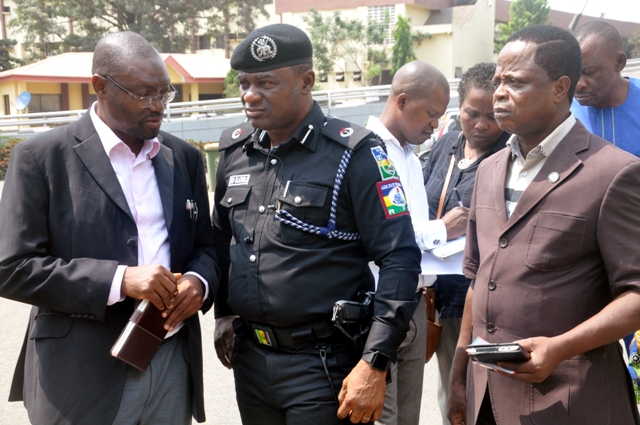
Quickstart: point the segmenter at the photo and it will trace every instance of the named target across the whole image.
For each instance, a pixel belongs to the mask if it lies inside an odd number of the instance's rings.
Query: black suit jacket
[[[0,207],[0,296],[33,305],[25,340],[14,378],[10,400],[24,400],[31,422],[39,424],[111,424],[117,411],[125,381],[126,364],[110,356],[110,350],[134,309],[134,300],[128,298],[112,306],[106,306],[112,279],[118,265],[137,266],[137,229],[120,185],[88,113],[78,121],[30,138],[15,149],[9,166]],[[163,147],[153,160],[170,241],[171,271],[179,272],[195,271],[208,280],[210,297],[203,306],[203,312],[209,309],[217,289],[219,272],[214,251],[203,162],[199,152],[180,139],[163,132],[158,137]],[[185,321],[193,386],[193,415],[199,422],[204,421],[201,338],[198,314]],[[197,221],[191,220],[186,209],[186,199],[195,200],[200,210]]]

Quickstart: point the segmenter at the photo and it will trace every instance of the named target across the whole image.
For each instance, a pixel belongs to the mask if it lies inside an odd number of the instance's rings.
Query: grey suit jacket
[[[134,309],[134,301],[128,298],[108,308],[107,300],[112,279],[118,265],[137,266],[137,229],[119,183],[87,112],[79,121],[30,138],[15,149],[9,166],[0,206],[0,296],[33,305],[23,348],[15,373],[10,400],[24,399],[31,422],[39,424],[110,424],[117,412],[125,380],[126,364],[112,357],[109,351]],[[218,270],[208,209],[208,199],[202,159],[198,151],[179,139],[161,131],[159,138],[163,147],[153,160],[170,241],[172,272],[195,271],[209,281],[210,296],[203,306],[203,312],[209,309],[218,284]],[[193,388],[193,415],[199,421],[204,421],[201,336],[198,315],[193,315],[186,323]],[[195,222],[185,209],[187,199],[195,200],[201,212]]]
[[[586,131],[578,121],[549,157],[539,173],[521,197],[511,217],[506,217],[505,184],[511,153],[507,148],[480,164],[470,214],[464,265],[465,276],[475,279],[473,299],[473,338],[479,336],[491,342],[506,342],[536,336],[552,337],[568,331],[596,314],[617,296],[628,290],[640,291],[640,160]],[[528,384],[507,378],[470,363],[467,383],[469,392],[468,423],[474,424],[488,384],[498,424],[640,424],[629,377],[617,343],[612,343],[566,360],[541,384]],[[548,177],[554,172],[558,173],[558,180]]]

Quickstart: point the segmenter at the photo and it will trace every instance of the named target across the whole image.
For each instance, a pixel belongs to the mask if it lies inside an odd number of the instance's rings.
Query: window
[[[11,12],[11,7],[9,6],[3,6],[3,13],[10,14]]]
[[[207,50],[211,48],[211,41],[210,36],[206,35],[202,36],[197,36],[198,48],[198,50]]]
[[[31,101],[28,108],[30,113],[50,112],[57,111],[61,111],[61,95],[55,94],[31,94]]]
[[[10,100],[9,95],[3,95],[4,113],[6,115],[10,115],[11,111],[10,108]]]
[[[368,19],[373,22],[383,23],[387,14],[389,18],[389,25],[387,31],[388,35],[385,39],[385,44],[393,44],[393,30],[395,26],[396,20],[395,5],[389,5],[385,6],[368,6]]]

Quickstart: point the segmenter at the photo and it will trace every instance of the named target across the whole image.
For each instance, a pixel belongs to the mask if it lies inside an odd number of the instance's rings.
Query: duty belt
[[[252,340],[260,345],[274,349],[288,349],[299,350],[305,348],[312,347],[320,343],[326,342],[334,335],[328,322],[323,321],[319,321],[293,327],[283,328],[278,328],[267,325],[243,321],[250,330]]]

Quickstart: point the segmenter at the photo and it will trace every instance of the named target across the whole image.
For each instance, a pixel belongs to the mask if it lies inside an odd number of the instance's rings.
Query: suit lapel
[[[74,150],[89,172],[94,179],[111,200],[134,221],[124,194],[108,157],[105,151],[101,141],[92,123],[88,112],[79,120],[75,135],[79,142],[74,148]]]
[[[576,152],[588,148],[588,134],[581,134],[584,128],[581,124],[577,123],[562,141],[558,144],[537,175],[524,192],[507,223],[506,231],[522,218],[556,187],[569,177],[582,162],[577,156]],[[550,177],[552,173],[558,173],[557,180]]]
[[[171,149],[162,144],[162,136],[158,134],[158,139],[161,143],[161,147],[159,152],[152,160],[158,184],[167,230],[171,228],[173,213],[174,191],[174,167],[173,154]]]
[[[495,155],[496,158],[494,162],[495,164],[494,170],[497,170],[493,174],[493,181],[491,186],[493,194],[494,205],[501,225],[504,226],[507,222],[507,215],[505,195],[505,189],[507,172],[510,162],[511,153],[510,149],[505,149],[504,151]]]

